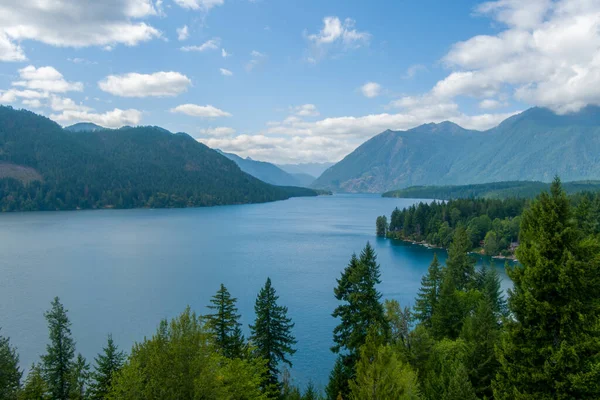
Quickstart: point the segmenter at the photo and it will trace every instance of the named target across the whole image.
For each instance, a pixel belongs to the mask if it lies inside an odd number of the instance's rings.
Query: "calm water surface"
[[[267,277],[271,278],[283,304],[296,324],[297,352],[293,358],[293,376],[301,385],[311,379],[321,385],[325,383],[335,358],[329,350],[336,321],[330,315],[336,304],[333,293],[336,281],[353,252],[360,252],[368,240],[375,246],[381,266],[382,282],[380,288],[385,298],[395,298],[403,305],[411,305],[434,252],[424,247],[375,238],[375,218],[379,215],[390,215],[394,207],[406,207],[417,200],[381,198],[377,195],[336,195],[313,198],[301,198],[267,204],[188,209],[146,210],[112,210],[0,214],[0,324],[2,335],[11,337],[12,344],[17,346],[24,368],[36,362],[44,351],[47,340],[47,328],[43,315],[54,296],[59,296],[68,310],[78,350],[91,361],[105,343],[107,333],[111,333],[122,348],[128,350],[133,343],[153,334],[161,318],[177,316],[188,304],[199,313],[204,313],[210,298],[223,282],[237,299],[246,334],[254,316],[253,304],[257,294]],[[438,254],[443,261],[446,254]]]

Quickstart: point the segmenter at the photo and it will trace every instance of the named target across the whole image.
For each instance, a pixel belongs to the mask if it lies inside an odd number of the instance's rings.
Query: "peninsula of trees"
[[[183,399],[263,399],[304,400],[324,398],[331,400],[422,399],[426,400],[527,399],[600,399],[600,239],[597,231],[598,217],[588,206],[574,207],[556,179],[548,192],[543,193],[522,209],[517,253],[520,263],[505,269],[513,284],[505,300],[496,268],[483,265],[478,270],[468,252],[471,243],[466,230],[460,226],[453,232],[445,265],[440,264],[435,253],[412,309],[392,300],[384,300],[377,287],[380,282],[380,268],[374,250],[368,243],[359,255],[353,255],[334,286],[333,294],[338,303],[331,315],[337,319],[331,350],[338,356],[323,394],[310,383],[302,392],[292,384],[282,365],[291,366],[291,357],[299,345],[293,335],[294,326],[268,278],[255,303],[256,318],[247,340],[241,333],[235,300],[222,284],[210,303],[207,315],[200,316],[188,308],[174,319],[161,321],[155,334],[134,345],[127,357],[114,346],[111,336],[92,366],[76,352],[65,307],[56,298],[46,314],[49,330],[48,348],[38,364],[34,364],[23,381],[17,351],[6,338],[0,337],[0,399]]]

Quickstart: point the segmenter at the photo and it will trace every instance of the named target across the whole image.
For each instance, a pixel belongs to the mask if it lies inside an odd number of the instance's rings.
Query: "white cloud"
[[[161,33],[154,27],[137,20],[159,14],[151,0],[109,0],[97,1],[63,0],[44,1],[34,0],[0,1],[0,59],[4,61],[23,61],[25,56],[20,46],[15,44],[23,40],[32,40],[55,46],[82,47],[124,44],[130,46],[159,37]]]
[[[499,101],[500,100],[492,99],[485,99],[478,103],[479,108],[488,110],[495,109],[505,106],[506,104]]]
[[[11,62],[24,61],[27,59],[24,53],[22,48],[18,45],[10,41],[8,37],[2,32],[0,32],[0,61]]]
[[[36,68],[32,64],[24,68],[18,70],[19,74],[21,80],[11,83],[15,86],[20,86],[32,90],[38,90],[48,92],[52,92],[61,93],[71,91],[83,91],[83,84],[80,82],[70,82],[66,81],[61,73],[54,68],[50,66]]]
[[[191,80],[186,76],[180,73],[171,71],[167,72],[162,71],[151,74],[130,73],[122,75],[110,75],[98,83],[100,89],[111,94],[123,97],[148,97],[152,96],[157,97],[175,96],[186,91],[191,84]]]
[[[220,68],[220,73],[225,76],[232,76],[233,74],[233,72],[229,70],[224,68]]]
[[[219,48],[220,43],[220,39],[218,38],[213,38],[203,43],[202,45],[198,46],[187,46],[181,47],[181,50],[187,52],[203,52],[209,50],[215,50]]]
[[[221,54],[223,58],[226,58],[231,56],[231,54],[229,54],[223,47],[221,50]]]
[[[77,64],[81,64],[94,65],[98,64],[97,62],[88,60],[87,59],[75,57],[76,58],[68,58],[67,60],[73,63]]]
[[[26,106],[32,108],[41,108],[43,105],[39,99],[26,99],[21,102]]]
[[[226,137],[234,135],[237,131],[233,128],[229,127],[213,127],[215,128],[209,127],[211,128],[208,128],[200,129],[198,133],[204,136],[217,137]]]
[[[340,41],[347,46],[360,46],[368,43],[371,35],[367,32],[359,32],[354,29],[355,21],[349,18],[348,18],[342,23],[338,17],[325,17],[323,20],[323,27],[319,33],[308,35],[308,39],[318,45],[331,44]]]
[[[180,7],[197,11],[197,10],[204,11],[208,11],[214,7],[219,6],[224,4],[224,0],[174,0],[174,2],[180,6]]]
[[[323,18],[323,27],[317,34],[310,34],[306,36],[308,40],[312,45],[311,54],[307,59],[310,63],[316,63],[319,59],[323,58],[329,53],[333,51],[341,52],[368,45],[372,36],[367,32],[361,32],[354,29],[355,21],[349,18],[345,19],[343,23],[338,17],[332,16]]]
[[[182,26],[184,27],[178,28],[176,30],[178,36],[178,40],[180,41],[183,41],[187,39],[189,37],[189,33],[188,26],[186,25]]]
[[[369,98],[373,98],[379,96],[381,92],[381,85],[377,83],[373,82],[368,82],[361,87],[361,91],[364,96]]]
[[[19,98],[32,100],[33,99],[39,99],[46,98],[50,95],[46,92],[47,93],[31,90],[24,90],[10,89],[8,90],[0,90],[0,103],[11,103],[15,102]]]
[[[183,104],[169,110],[173,113],[182,113],[190,116],[207,118],[224,117],[230,117],[231,114],[215,107],[211,105],[202,106],[194,104]]]
[[[454,70],[450,75],[436,84],[431,93],[442,98],[451,98],[463,95],[482,98],[492,97],[501,92],[510,92],[514,99],[535,105],[548,107],[559,113],[576,111],[589,104],[600,105],[600,2],[585,0],[533,0],[525,2],[518,0],[499,0],[484,3],[477,8],[479,14],[490,16],[500,23],[506,25],[506,29],[495,35],[479,35],[455,44],[444,59],[445,63]]]
[[[318,116],[319,112],[314,104],[306,104],[298,106],[292,108],[292,110],[295,115],[304,117],[309,116]]]
[[[95,113],[84,111],[70,110],[66,110],[59,114],[54,114],[50,115],[50,118],[64,125],[66,125],[78,122],[91,122],[107,128],[118,128],[127,125],[137,125],[140,123],[142,114],[139,110],[132,109],[123,110],[116,108],[114,110],[103,113]]]
[[[79,104],[75,103],[72,99],[68,98],[64,98],[57,96],[53,95],[50,99],[50,108],[54,111],[79,111],[84,112],[91,111],[92,108]]]

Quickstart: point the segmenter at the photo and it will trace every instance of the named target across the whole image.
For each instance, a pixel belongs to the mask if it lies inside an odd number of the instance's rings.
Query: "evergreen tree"
[[[453,363],[453,366],[450,380],[446,391],[439,399],[446,400],[476,400],[478,399],[474,389],[471,383],[465,366],[459,362]]]
[[[114,377],[120,370],[124,364],[125,360],[125,356],[124,352],[118,350],[118,347],[115,345],[111,334],[109,333],[106,347],[103,348],[103,353],[98,355],[95,359],[95,366],[94,371],[91,375],[93,382],[90,390],[92,399],[100,400],[106,398],[110,390]]]
[[[376,232],[377,236],[381,237],[385,237],[387,233],[388,225],[386,216],[378,216],[376,220]]]
[[[494,385],[495,399],[600,399],[600,310],[600,277],[598,273],[600,266],[600,244],[595,236],[587,236],[576,228],[570,205],[558,178],[552,183],[550,193],[542,193],[523,214],[517,255],[521,265],[507,271],[515,286],[509,292],[509,307],[512,318],[505,323],[506,329],[498,354],[501,367]]]
[[[314,384],[312,381],[309,381],[305,390],[302,396],[302,400],[318,400],[320,397]]]
[[[338,356],[334,365],[334,367],[330,374],[328,384],[325,389],[327,400],[336,400],[340,397],[348,400],[350,391],[349,385],[349,381],[353,376],[353,366],[346,365],[342,356]]]
[[[441,283],[442,277],[440,266],[437,256],[438,255],[434,253],[433,259],[428,269],[427,274],[422,277],[421,284],[414,307],[415,310],[414,314],[415,318],[428,327],[431,327],[431,319],[437,305]]]
[[[432,317],[431,323],[433,335],[438,339],[447,338],[456,339],[460,333],[465,313],[463,309],[463,304],[455,283],[453,275],[446,270],[443,277],[436,309]]]
[[[292,364],[288,357],[293,355],[296,351],[293,347],[296,343],[292,330],[294,326],[291,319],[287,317],[288,307],[277,305],[278,297],[269,277],[257,297],[255,305],[255,311],[256,317],[254,325],[250,325],[252,343],[256,348],[257,355],[263,358],[267,363],[268,374],[267,381],[269,385],[278,385],[279,363],[282,362],[292,366]]]
[[[48,323],[50,342],[46,347],[47,354],[42,356],[44,375],[53,399],[58,400],[67,400],[69,396],[71,385],[71,375],[74,362],[75,344],[71,336],[70,328],[71,324],[67,316],[67,311],[60,302],[59,298],[56,296],[52,303],[52,307],[45,315]]]
[[[15,348],[10,346],[9,338],[0,336],[0,400],[13,400],[17,398],[17,394],[20,387],[20,381],[22,376],[22,372],[19,368],[19,357]]]
[[[358,259],[354,254],[348,266],[342,273],[341,278],[337,280],[338,285],[334,290],[335,298],[343,303],[333,311],[333,317],[341,320],[334,330],[334,345],[331,350],[336,353],[343,351],[347,352],[344,356],[346,365],[353,365],[358,358],[360,348],[365,342],[369,328],[376,327],[386,335],[388,331],[388,325],[385,315],[383,306],[380,301],[381,293],[376,289],[376,285],[380,283],[380,268],[376,260],[376,253],[368,242]]]
[[[457,289],[462,290],[468,289],[473,282],[475,275],[475,260],[468,255],[471,245],[468,235],[465,229],[461,224],[455,230],[448,252],[448,257],[446,263],[446,268],[448,272],[452,277]]]
[[[420,399],[420,394],[417,379],[417,375],[408,364],[403,363],[389,345],[382,345],[370,334],[365,344],[361,349],[361,355],[356,367],[356,377],[349,382],[351,393],[350,399],[361,400],[383,400],[388,399],[409,400]]]
[[[469,377],[477,395],[480,398],[493,398],[491,383],[497,371],[499,364],[495,352],[495,348],[498,343],[500,335],[500,331],[498,321],[491,304],[486,298],[480,300],[478,307],[473,314],[467,317],[463,326],[460,337],[464,340],[467,345],[467,350],[465,358],[465,366],[467,369]]]
[[[477,274],[477,287],[491,306],[491,307],[499,322],[502,317],[507,317],[507,305],[501,286],[501,279],[492,261],[489,267],[484,264],[482,265]]]
[[[52,399],[47,385],[43,375],[42,366],[38,364],[33,364],[24,383],[23,387],[18,396],[19,400],[48,400]]]
[[[412,320],[412,314],[409,307],[402,308],[397,300],[392,300],[386,299],[384,302],[385,316],[389,326],[390,332],[390,343],[397,345],[404,351],[408,352],[410,349],[409,339],[410,333],[410,328]]]
[[[207,327],[212,334],[217,345],[222,351],[224,356],[230,358],[243,357],[244,339],[241,330],[241,323],[239,323],[240,316],[235,305],[237,300],[236,298],[232,298],[225,286],[222,283],[216,295],[209,301],[213,304],[207,307],[215,312],[212,314],[206,315]]]
[[[80,354],[78,354],[71,371],[71,376],[70,389],[69,400],[84,400],[90,398],[88,397],[87,388],[89,383],[90,371],[89,373],[90,368],[84,357]]]

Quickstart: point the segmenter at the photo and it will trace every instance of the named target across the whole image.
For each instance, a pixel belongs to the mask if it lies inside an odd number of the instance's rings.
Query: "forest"
[[[310,383],[304,388],[295,387],[287,371],[299,343],[294,338],[294,327],[269,278],[256,297],[255,316],[248,339],[242,333],[235,299],[222,284],[211,300],[206,314],[200,315],[188,308],[175,318],[161,321],[155,333],[134,345],[128,355],[116,347],[111,337],[91,365],[76,350],[67,311],[57,297],[45,315],[50,333],[46,351],[23,380],[17,351],[6,337],[0,337],[0,399],[305,399],[424,399],[428,400],[523,399],[599,399],[600,395],[600,241],[593,207],[574,206],[556,179],[549,190],[521,207],[518,254],[519,264],[504,267],[513,287],[504,296],[496,267],[483,265],[478,269],[468,252],[472,242],[465,227],[460,224],[453,230],[445,265],[441,265],[434,253],[412,309],[392,300],[383,300],[378,288],[382,276],[375,252],[368,243],[359,255],[353,255],[335,283],[333,292],[338,306],[331,312],[338,324],[334,329],[331,351],[338,356],[323,393]]]
[[[230,204],[256,203],[286,199],[297,196],[317,196],[317,192],[310,189],[269,185],[241,171],[235,163],[184,133],[175,134],[158,127],[126,127],[116,130],[106,129],[84,132],[72,132],[63,129],[53,121],[28,111],[0,106],[0,211],[69,210],[103,208],[155,208],[208,206]]]
[[[482,253],[491,256],[501,255],[506,256],[513,256],[518,243],[522,214],[532,201],[524,198],[490,199],[473,198],[461,198],[447,201],[422,202],[403,209],[394,209],[389,220],[386,216],[377,217],[377,236],[410,241],[423,242],[433,246],[447,249],[450,245],[457,229],[464,229],[468,238],[468,250]],[[600,233],[600,193],[587,191],[571,194],[567,196],[576,216],[581,224],[591,224],[594,233]],[[591,215],[591,221],[582,221],[587,215]]]

